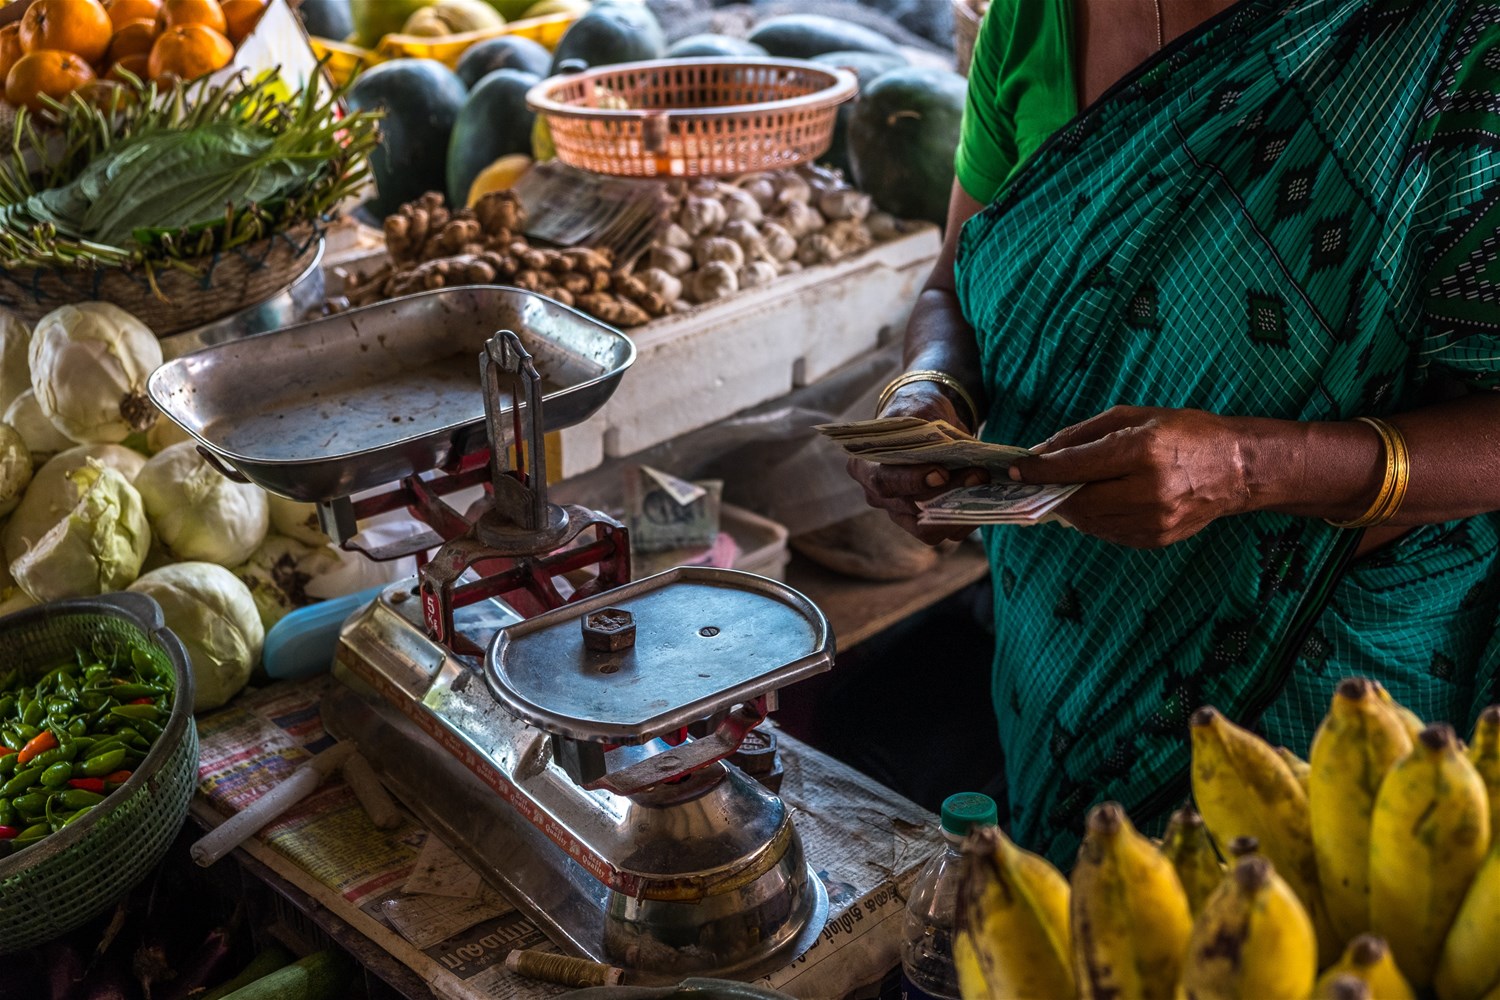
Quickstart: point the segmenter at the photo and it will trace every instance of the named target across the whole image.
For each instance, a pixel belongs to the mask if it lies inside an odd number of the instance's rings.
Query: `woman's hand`
[[[976,485],[989,481],[989,474],[983,469],[949,470],[937,465],[882,465],[851,457],[848,462],[848,472],[863,487],[868,505],[885,511],[896,524],[923,542],[934,545],[949,540],[960,540],[972,533],[972,526],[936,525],[918,525],[916,502],[929,499],[960,486]],[[962,428],[964,423],[951,400],[932,383],[911,383],[897,391],[880,415],[884,417],[912,416],[930,420],[943,420]]]
[[[1038,447],[1036,456],[1016,460],[1010,478],[1027,483],[1086,483],[1056,511],[1084,533],[1134,548],[1159,548],[1192,536],[1216,518],[1252,509],[1246,454],[1248,442],[1234,420],[1203,411],[1119,406],[1061,431]]]

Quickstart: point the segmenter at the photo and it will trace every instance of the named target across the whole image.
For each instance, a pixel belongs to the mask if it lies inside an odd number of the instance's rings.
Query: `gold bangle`
[[[1386,462],[1381,488],[1372,504],[1360,517],[1344,522],[1325,519],[1330,525],[1343,529],[1365,528],[1383,523],[1393,516],[1403,500],[1409,482],[1410,472],[1409,454],[1404,438],[1396,428],[1381,419],[1361,416],[1355,419],[1371,426],[1380,437]]]
[[[956,378],[940,370],[909,370],[897,376],[888,383],[882,391],[878,399],[875,412],[878,417],[896,391],[908,384],[925,381],[933,382],[952,390],[955,395],[966,405],[970,417],[969,430],[976,433],[979,425],[979,413],[973,398]]]

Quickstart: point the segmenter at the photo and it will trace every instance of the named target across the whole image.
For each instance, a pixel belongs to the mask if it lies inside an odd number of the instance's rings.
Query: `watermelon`
[[[345,40],[354,30],[349,0],[304,0],[296,9],[310,35],[337,41]]]
[[[446,177],[446,152],[453,126],[468,95],[460,78],[439,61],[428,59],[396,59],[376,65],[359,76],[348,93],[347,104],[354,111],[383,107],[385,114],[380,126],[381,139],[370,160],[379,194],[370,202],[370,211],[379,217],[391,214],[403,203],[412,200],[427,192],[444,190]]]
[[[810,59],[824,53],[850,50],[900,55],[898,46],[883,35],[870,29],[823,15],[794,14],[770,18],[756,25],[748,37],[750,41],[761,46],[772,56],[788,58]]]
[[[747,40],[718,34],[705,33],[686,36],[671,44],[667,49],[665,55],[669,58],[726,57],[742,57],[763,58],[769,55],[765,49]]]
[[[665,51],[665,41],[661,27],[649,9],[643,4],[605,0],[597,4],[568,28],[554,52],[551,72],[569,71],[619,63],[659,59]]]
[[[479,42],[469,47],[460,58],[456,68],[457,76],[471,89],[487,74],[499,69],[513,69],[542,76],[549,74],[552,56],[545,47],[531,39],[512,35],[506,35]]]
[[[498,69],[484,76],[471,91],[459,114],[451,133],[447,149],[446,188],[451,206],[464,206],[475,176],[501,157],[517,153],[530,153],[535,114],[526,107],[525,93],[542,80],[540,76],[514,69]]]
[[[875,79],[888,70],[907,65],[906,59],[902,56],[852,50],[826,53],[815,56],[814,61],[853,71],[856,75],[861,94]],[[857,94],[855,99],[840,106],[837,113],[831,146],[822,158],[824,162],[843,171],[847,176],[851,174],[847,151],[848,122],[859,99]]]
[[[863,94],[851,114],[848,127],[848,154],[856,187],[870,194],[881,208],[900,218],[923,219],[942,225],[946,221],[967,82],[955,72],[934,68],[900,67],[880,74]]]

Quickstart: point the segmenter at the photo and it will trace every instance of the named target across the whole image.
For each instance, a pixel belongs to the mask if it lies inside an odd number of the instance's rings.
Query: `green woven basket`
[[[53,602],[0,618],[0,664],[46,667],[71,658],[79,647],[112,639],[146,651],[159,671],[175,677],[173,708],[163,732],[129,780],[82,819],[0,862],[0,954],[20,950],[52,939],[84,923],[117,902],[157,865],[184,821],[198,775],[198,739],[192,716],[193,686],[188,657],[179,639],[165,628],[160,608],[144,594],[120,593],[98,597]]]

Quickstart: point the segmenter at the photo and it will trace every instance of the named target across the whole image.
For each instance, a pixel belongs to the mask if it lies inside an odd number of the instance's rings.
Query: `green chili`
[[[0,795],[11,796],[28,790],[38,782],[45,768],[36,766],[31,766],[16,773],[0,787]]]
[[[40,779],[41,784],[50,788],[56,788],[65,785],[73,775],[73,765],[69,762],[64,761],[51,765],[44,770]]]
[[[118,770],[125,759],[127,752],[125,748],[119,747],[114,749],[95,754],[89,757],[78,769],[80,775],[86,777],[102,777]]]

